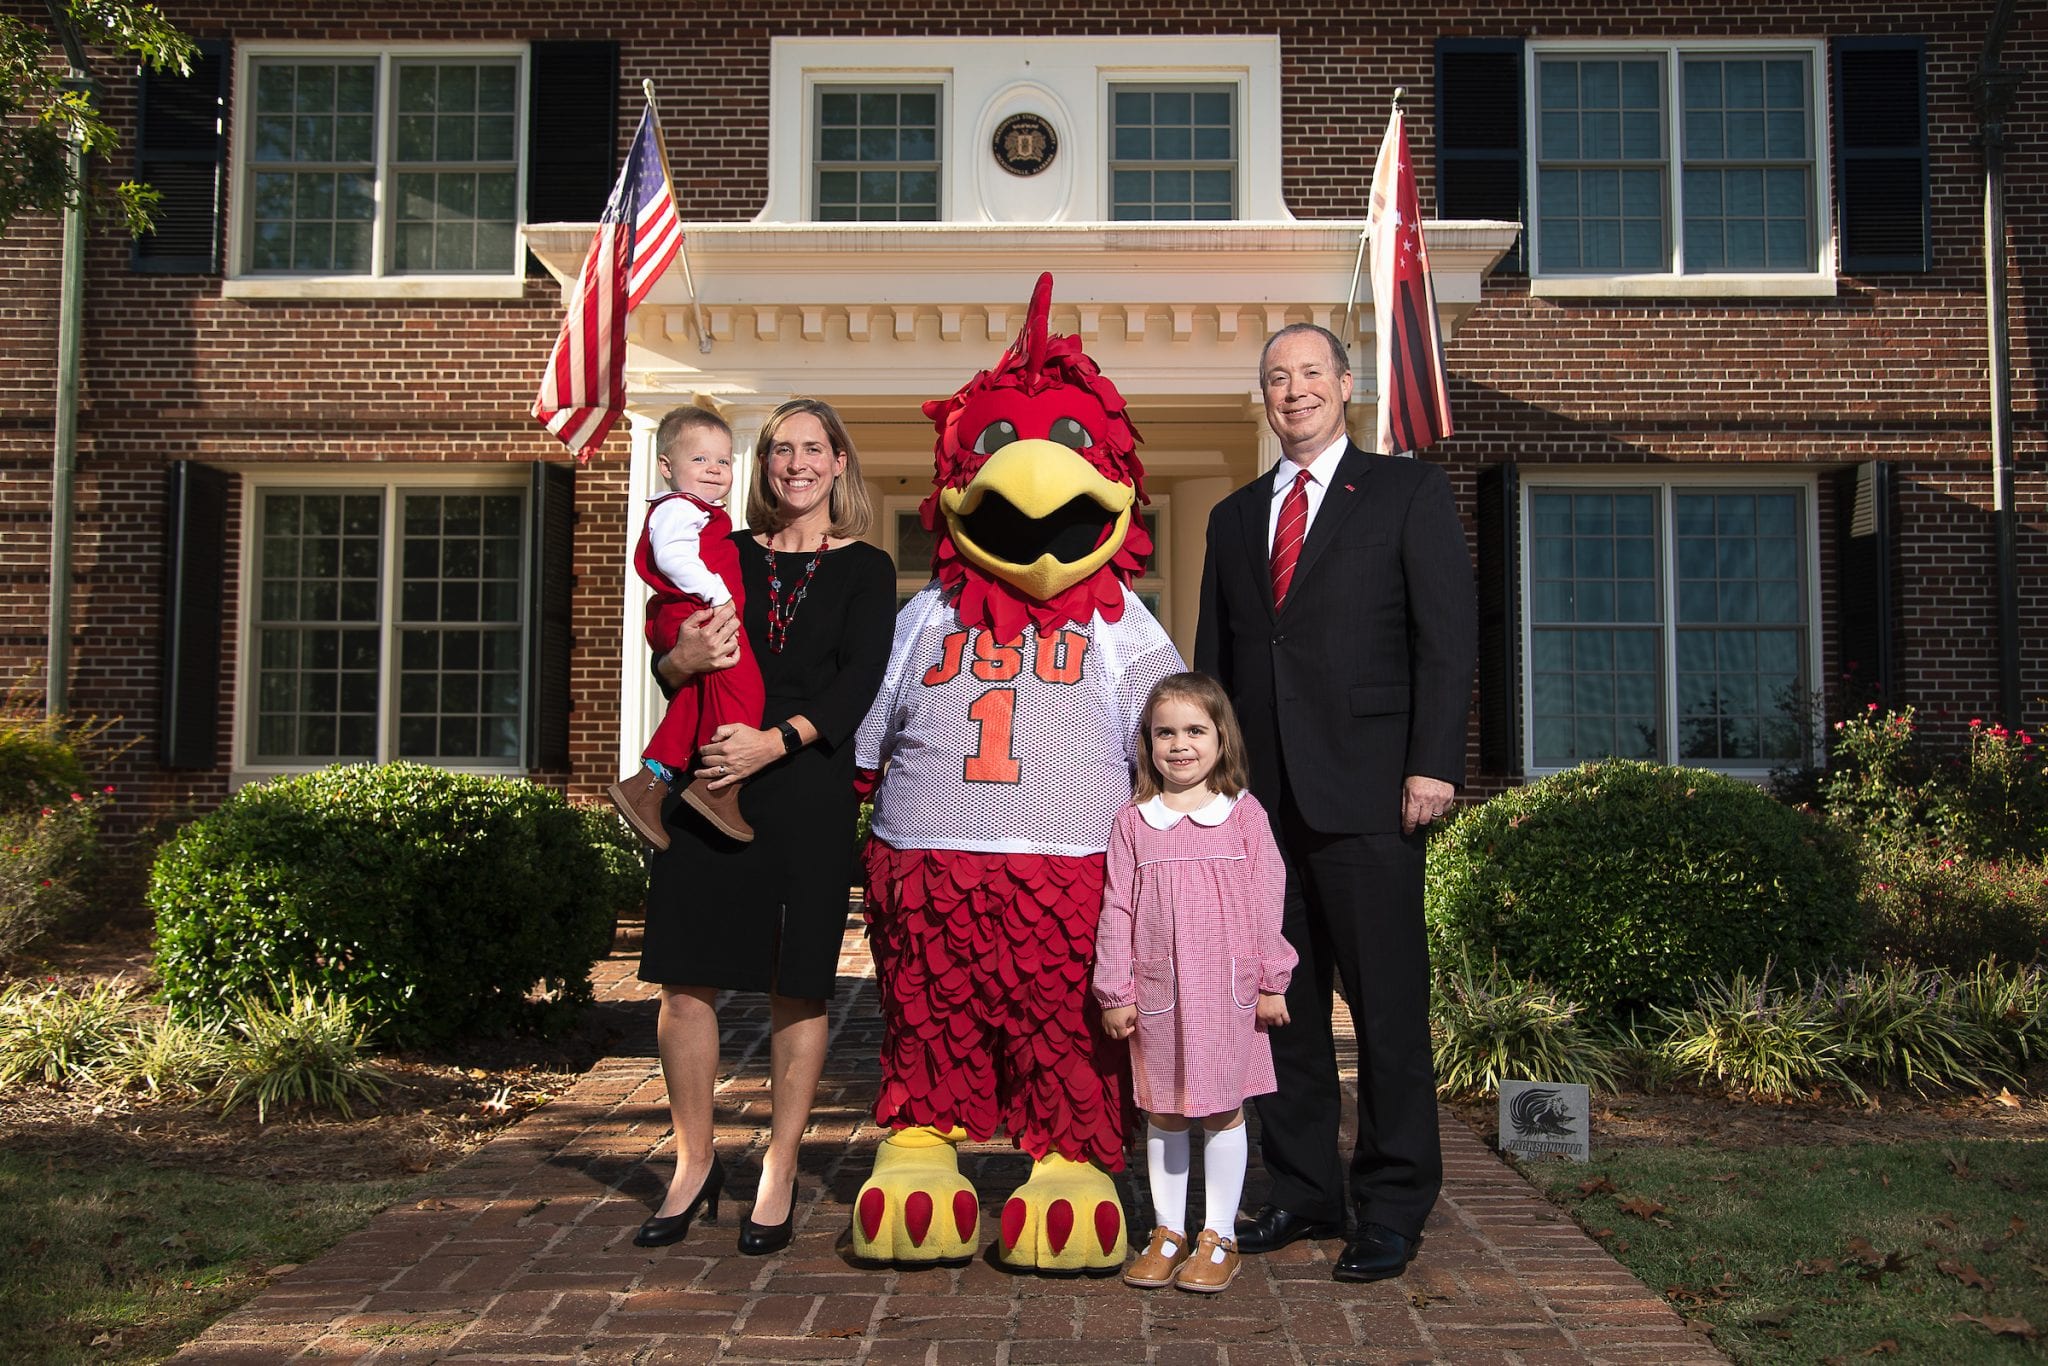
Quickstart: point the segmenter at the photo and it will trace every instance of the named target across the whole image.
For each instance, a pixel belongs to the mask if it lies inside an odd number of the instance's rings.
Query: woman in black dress
[[[741,809],[757,835],[748,845],[729,840],[672,798],[666,810],[671,847],[653,855],[640,979],[661,985],[658,1041],[676,1138],[676,1167],[666,1197],[635,1238],[644,1247],[679,1241],[700,1209],[715,1208],[725,1175],[713,1151],[713,1089],[719,1065],[716,996],[723,989],[767,991],[771,1006],[772,1130],[751,1215],[742,1221],[740,1250],[755,1255],[779,1250],[791,1240],[799,1145],[826,1054],[827,1014],[847,913],[857,809],[852,739],[882,680],[891,643],[896,575],[887,554],[858,540],[873,515],[855,452],[840,417],[823,402],[798,398],[771,413],[756,445],[759,464],[747,499],[748,528],[734,532],[744,583],[744,621],[734,624],[730,607],[695,618],[657,667],[667,685],[733,662],[735,629],[745,629],[765,679],[764,727],[726,726],[699,753],[714,787],[740,783]]]

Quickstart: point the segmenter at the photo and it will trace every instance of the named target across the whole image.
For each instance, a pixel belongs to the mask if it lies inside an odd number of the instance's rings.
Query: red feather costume
[[[1129,588],[1152,547],[1136,509],[1144,501],[1137,438],[1120,395],[1073,338],[1048,334],[1051,277],[1042,275],[1017,344],[950,398],[924,405],[937,430],[935,487],[920,512],[936,539],[933,582],[900,613],[889,675],[856,743],[863,768],[882,768],[867,862],[866,908],[887,1027],[876,1121],[988,1139],[1000,1126],[1032,1158],[1122,1169],[1128,1064],[1124,1046],[1103,1036],[1088,992],[1110,820],[1129,797],[1134,727],[1151,684],[1183,666],[1169,639]],[[1035,1258],[1016,1253],[1016,1226],[1036,1216],[1014,1197],[1004,1216],[1005,1257],[1037,1266],[1101,1265],[1122,1243],[1121,1214],[1105,1176],[1108,1200],[1077,1212],[1066,1199],[1046,1200]],[[857,1203],[855,1241],[861,1255],[923,1261],[925,1238],[882,1238],[893,1195],[920,1229],[944,1183],[877,1190],[875,1180]],[[1077,1262],[1067,1243],[1076,1217],[1093,1221],[1101,1250]]]

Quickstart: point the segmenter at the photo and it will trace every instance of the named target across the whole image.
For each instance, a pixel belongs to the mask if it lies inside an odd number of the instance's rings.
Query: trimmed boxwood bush
[[[1497,962],[1508,974],[1540,980],[1560,993],[1618,1018],[1648,1004],[1687,1005],[1700,982],[1775,965],[1782,977],[1854,959],[1860,946],[1855,864],[1843,843],[1820,822],[1745,783],[1710,772],[1619,759],[1585,765],[1501,794],[1453,820],[1430,842],[1426,901],[1432,951],[1440,962]]]
[[[542,1027],[591,1001],[590,965],[606,953],[614,918],[638,900],[645,876],[609,846],[619,841],[554,791],[522,780],[460,774],[416,764],[340,766],[242,789],[215,811],[183,828],[156,856],[148,897],[157,924],[157,966],[168,1005],[183,1018],[218,1018],[243,998],[268,998],[292,983],[345,995],[365,1011],[382,1039],[407,1047],[518,1027]]]

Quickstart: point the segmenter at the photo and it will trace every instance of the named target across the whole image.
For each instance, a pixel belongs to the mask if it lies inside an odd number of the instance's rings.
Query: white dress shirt
[[[1307,519],[1304,525],[1304,542],[1317,514],[1324,495],[1350,443],[1348,433],[1340,437],[1307,466],[1311,478],[1305,489],[1307,504]],[[1296,462],[1284,457],[1275,465],[1269,509],[1267,542],[1270,555],[1274,543],[1283,500],[1303,467]]]

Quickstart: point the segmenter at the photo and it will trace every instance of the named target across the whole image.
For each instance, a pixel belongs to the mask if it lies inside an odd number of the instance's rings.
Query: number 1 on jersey
[[[976,751],[965,758],[963,773],[965,781],[1016,784],[1020,777],[1020,766],[1013,753],[1013,724],[1017,690],[1004,688],[985,691],[968,709],[968,715],[978,726],[979,742]]]

